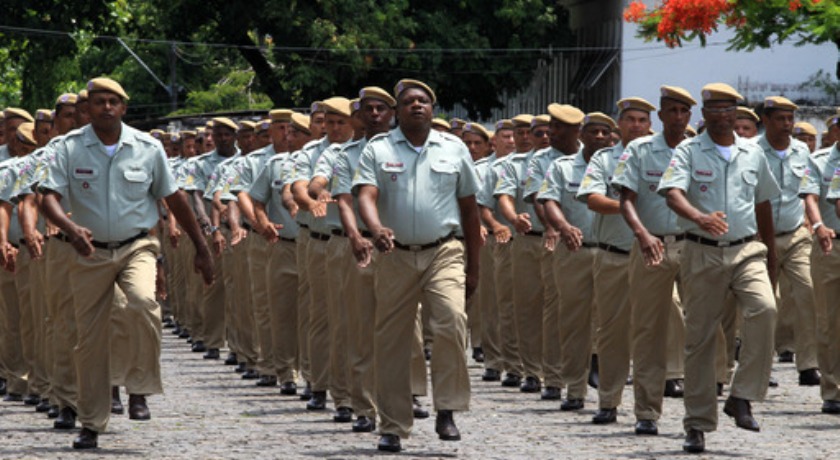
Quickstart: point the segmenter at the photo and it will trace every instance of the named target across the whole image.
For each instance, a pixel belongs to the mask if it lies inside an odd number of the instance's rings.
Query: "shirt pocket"
[[[71,190],[83,196],[96,195],[101,192],[100,173],[98,168],[94,167],[88,167],[80,166],[78,167],[74,167],[72,173]]]
[[[642,181],[642,186],[647,190],[639,190],[639,192],[647,191],[655,194],[660,182],[663,175],[663,171],[659,170],[650,169],[646,169],[641,173]]]
[[[433,184],[441,190],[449,191],[450,190],[454,190],[456,186],[458,177],[458,167],[456,164],[440,162],[436,162],[431,164]]]
[[[743,184],[741,194],[744,199],[750,202],[755,202],[755,193],[756,187],[758,183],[758,172],[755,170],[744,170],[741,174]]]
[[[150,187],[151,180],[147,172],[140,170],[125,170],[123,173],[124,185],[126,188],[126,195],[131,199],[142,199],[147,195]]]
[[[407,183],[408,179],[404,163],[385,162],[380,164],[379,168],[381,173],[381,188],[388,190],[398,190],[407,188]]]
[[[715,184],[717,176],[716,172],[712,169],[704,170],[696,169],[691,172],[692,179],[690,188],[693,194],[702,200],[709,199],[713,199],[717,195],[715,187],[721,184]]]

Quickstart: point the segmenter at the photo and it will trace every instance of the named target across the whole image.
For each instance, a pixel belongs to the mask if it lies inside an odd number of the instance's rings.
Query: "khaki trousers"
[[[226,284],[224,274],[224,254],[216,256],[214,252],[213,258],[215,282],[209,286],[204,286],[198,274],[196,280],[203,289],[202,302],[202,327],[199,334],[200,340],[204,340],[206,348],[222,348],[225,343]],[[207,240],[208,247],[213,248],[213,238],[208,235]],[[196,337],[192,337],[195,342]]]
[[[27,394],[39,395],[43,385],[43,375],[38,375],[41,369],[36,369],[36,324],[35,313],[32,302],[32,292],[30,266],[32,261],[26,248],[22,247],[19,251],[17,258],[14,276],[14,283],[16,288],[19,308],[19,325],[23,359],[25,363],[27,379]]]
[[[428,314],[424,314],[424,309],[421,303],[418,307],[414,330],[414,342],[411,353],[411,391],[413,396],[423,396],[427,395],[427,383],[428,379],[425,355],[426,336],[431,334],[425,331],[431,329],[426,326]]]
[[[269,287],[273,273],[269,270],[270,256],[270,249],[267,241],[258,233],[250,232],[247,239],[248,267],[252,305],[252,317],[255,346],[259,353],[255,366],[260,375],[275,375],[275,361],[272,330],[271,309],[272,305],[269,301]],[[296,292],[297,286],[285,286],[292,289],[281,294],[284,297],[289,297],[288,292]],[[290,336],[297,341],[296,324],[296,315],[293,322],[295,331]],[[293,252],[290,261],[293,266],[297,263]],[[297,354],[297,345],[295,344],[291,351]]]
[[[777,301],[777,321],[775,335],[775,349],[777,353],[781,353],[785,351],[796,352],[796,337],[795,330],[797,315],[793,299],[785,296],[779,296],[779,292],[789,292],[790,288],[790,283],[785,275],[780,274],[778,282]]]
[[[513,241],[503,244],[493,244],[494,264],[494,278],[496,290],[496,303],[498,311],[498,322],[499,346],[501,354],[499,367],[487,367],[522,377],[524,372],[520,352],[517,327],[516,311],[514,307],[513,289],[514,285],[512,259]]]
[[[543,340],[542,353],[542,370],[546,386],[561,388],[564,386],[561,370],[562,364],[562,351],[560,329],[561,318],[560,313],[560,302],[559,291],[555,282],[553,268],[554,260],[557,256],[556,252],[549,252],[543,249],[541,260],[541,280],[544,287],[544,300],[542,336]]]
[[[669,322],[667,339],[666,360],[666,379],[684,379],[684,367],[685,329],[684,316],[680,294],[675,283],[673,290],[671,306],[668,317]]]
[[[234,249],[229,245],[230,237],[230,231],[226,228],[221,230],[228,242],[222,253],[221,262],[223,266],[221,280],[224,286],[224,296],[223,333],[221,341],[218,346],[208,346],[208,348],[220,348],[224,347],[226,343],[231,352],[237,354],[238,362],[245,362],[245,359],[239,359],[239,355],[241,354],[237,324],[240,316],[239,307],[239,301],[238,297],[248,295],[244,293],[237,292],[236,278],[238,269]],[[254,363],[246,363],[253,367]],[[212,342],[209,338],[207,342]],[[213,343],[219,343],[214,340]]]
[[[309,322],[308,336],[309,340],[310,364],[312,376],[312,391],[328,391],[330,381],[330,351],[329,310],[327,297],[329,278],[327,274],[327,242],[311,237],[307,249],[307,270],[310,287]]]
[[[296,256],[298,272],[298,351],[299,349],[298,367],[304,380],[308,382],[312,382],[311,364],[309,348],[310,308],[311,303],[307,253],[310,238],[307,228],[301,228],[296,240]]]
[[[567,399],[582,399],[586,396],[588,376],[592,346],[592,318],[594,310],[595,289],[594,278],[594,265],[599,249],[580,247],[576,252],[571,252],[564,246],[558,246],[556,255],[553,260],[555,281],[560,297],[560,333],[561,343],[560,347],[563,351],[561,363],[561,380],[567,385]]]
[[[715,373],[709,372],[715,361],[715,340],[724,309],[731,304],[726,302],[727,291],[731,291],[743,321],[740,334],[742,341],[738,366],[733,377],[731,396],[752,401],[762,401],[766,395],[772,363],[776,309],[773,292],[766,269],[766,246],[758,242],[752,242],[732,247],[720,248],[687,242],[681,267],[686,317],[686,366],[684,403],[686,410],[684,421],[685,429],[695,429],[705,432],[714,431],[717,426],[717,407]]]
[[[185,281],[185,291],[186,295],[184,305],[185,316],[183,325],[186,326],[193,340],[203,340],[204,319],[203,304],[203,297],[204,285],[200,275],[194,271],[194,261],[195,253],[190,244],[182,240],[179,244],[179,256],[184,271]]]
[[[50,397],[51,348],[48,344],[49,317],[45,301],[45,285],[46,265],[43,259],[37,260],[33,259],[30,263],[30,288],[31,292],[30,299],[33,315],[34,349],[34,368],[30,375],[30,387],[43,397]]]
[[[817,308],[818,328],[818,357],[821,374],[820,391],[822,399],[826,401],[840,401],[840,339],[840,302],[836,301],[840,298],[840,247],[835,239],[831,254],[824,255],[816,239],[811,255],[811,270]]]
[[[374,267],[379,254],[374,254],[371,264],[363,268],[354,265],[347,271],[347,340],[350,371],[350,396],[352,403],[352,407],[357,416],[364,416],[375,420],[376,410],[374,399],[375,390],[373,341],[374,335],[374,324],[376,316],[376,298],[374,288]],[[423,372],[423,385],[425,388],[425,372]],[[424,357],[422,363],[425,368]]]
[[[69,279],[72,289],[78,336],[75,352],[77,371],[78,399],[78,417],[82,426],[101,433],[106,427],[110,414],[110,354],[111,316],[114,308],[115,282],[127,298],[127,308],[132,316],[132,332],[143,349],[136,351],[138,359],[127,373],[127,383],[132,381],[132,387],[127,387],[128,393],[149,395],[162,392],[162,384],[160,380],[160,352],[161,330],[160,308],[155,299],[156,256],[159,251],[159,242],[153,237],[145,237],[116,250],[96,249],[91,257],[85,258],[77,255],[72,262]]]
[[[512,243],[513,297],[516,324],[518,335],[519,354],[521,359],[525,376],[542,378],[543,325],[543,314],[545,302],[545,287],[542,282],[542,263],[543,249],[541,237],[532,235],[517,236]]]
[[[259,345],[255,336],[254,305],[250,269],[249,250],[253,239],[258,235],[250,236],[232,248],[232,253],[234,264],[233,321],[238,343],[237,359],[241,362],[245,362],[248,369],[254,369],[259,358]]]
[[[327,243],[326,271],[328,278],[327,288],[328,302],[329,367],[329,390],[336,407],[352,407],[350,399],[350,370],[348,348],[348,328],[347,311],[349,302],[347,298],[349,289],[348,282],[348,274],[351,270],[355,270],[355,260],[350,249],[348,238],[333,235]]]
[[[484,348],[484,339],[486,328],[484,322],[488,320],[497,324],[497,319],[492,318],[484,319],[488,315],[497,312],[496,288],[493,277],[494,270],[493,249],[495,241],[491,235],[487,235],[486,244],[480,249],[480,258],[482,262],[480,267],[478,292],[468,300],[466,306],[468,318],[469,338],[470,346],[474,348],[481,347],[485,357],[485,368],[487,361],[487,352]],[[491,349],[495,346],[497,351],[498,344],[490,344]]]
[[[23,352],[23,344],[21,316],[22,315],[15,274],[0,269],[0,303],[3,307],[3,315],[5,327],[3,333],[3,342],[0,351],[4,357],[6,372],[4,376],[7,381],[7,393],[21,395],[27,392],[27,381],[28,367]]]
[[[603,409],[613,409],[620,405],[623,391],[629,371],[631,342],[630,338],[631,312],[628,298],[629,282],[628,271],[630,263],[630,256],[601,250],[596,258],[594,267],[595,301],[597,308],[599,373],[599,407]]]
[[[417,304],[422,300],[424,309],[428,309],[430,330],[433,336],[434,348],[431,360],[431,368],[434,404],[436,410],[469,410],[470,388],[465,352],[466,336],[464,250],[460,241],[452,240],[435,248],[414,252],[397,249],[381,257],[375,266],[376,318],[374,336],[374,358],[376,373],[376,402],[381,419],[380,432],[408,438],[413,424],[411,356],[416,343]]]
[[[673,312],[680,307],[674,304],[674,284],[679,272],[684,241],[665,243],[664,260],[658,266],[647,266],[637,240],[631,249],[629,269],[629,293],[632,322],[631,334],[632,346],[634,402],[634,412],[637,420],[658,420],[662,412],[662,406],[667,367],[668,349],[672,344],[667,341],[663,345],[663,339],[673,336],[671,331]],[[684,325],[680,322],[676,327],[684,329]]]
[[[491,292],[480,291],[478,296],[473,296],[470,301],[478,297],[478,304],[481,311],[481,345],[485,356],[484,367],[488,369],[504,370],[501,352],[500,322],[499,315],[499,299],[497,295],[498,286],[495,279],[496,264],[495,255],[497,245],[492,235],[488,235],[486,242],[481,251],[480,283],[487,282],[490,286]]]
[[[47,241],[45,249],[45,264],[47,269],[45,279],[45,299],[51,320],[52,330],[52,369],[50,374],[51,402],[61,408],[69,407],[75,410],[77,396],[76,373],[73,348],[77,341],[75,318],[72,293],[69,287],[69,267],[75,257],[76,252],[69,243],[53,238]]]
[[[779,264],[780,292],[781,296],[776,298],[776,307],[781,309],[784,304],[790,304],[788,315],[792,317],[794,321],[795,356],[797,371],[817,368],[817,326],[813,285],[811,278],[811,256],[812,240],[809,230],[803,225],[794,233],[782,236],[776,237],[776,250]],[[785,284],[781,283],[781,279],[786,279]],[[784,310],[778,310],[781,315]]]
[[[267,247],[268,253],[268,262],[267,269],[262,274],[268,289],[267,295],[269,320],[268,345],[270,351],[268,355],[272,357],[272,362],[268,364],[271,370],[267,375],[276,375],[281,383],[294,381],[294,373],[298,366],[299,344],[298,329],[300,309],[298,303],[298,280],[297,243],[281,240]]]

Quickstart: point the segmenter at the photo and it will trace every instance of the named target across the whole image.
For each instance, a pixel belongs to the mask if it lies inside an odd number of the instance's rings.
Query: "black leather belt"
[[[775,233],[775,236],[778,237],[786,236],[794,233],[799,230],[799,227],[798,227],[794,229],[793,230]]]
[[[728,247],[737,246],[746,243],[754,241],[757,237],[753,235],[744,238],[732,241],[719,241],[702,237],[694,234],[689,233],[685,235],[687,240],[701,244],[709,246],[718,247]]]
[[[292,238],[288,238],[284,237],[278,235],[278,237],[281,241],[292,242],[292,243],[296,242],[296,239]]]
[[[581,247],[586,248],[595,248],[599,247],[599,245],[595,243],[591,243],[583,242],[581,243]]]
[[[682,234],[672,235],[652,235],[657,238],[664,243],[672,243],[682,241],[686,238],[686,234]]]
[[[243,222],[241,226],[243,228],[248,231],[255,231],[253,227],[248,223],[247,222]]]
[[[393,242],[395,247],[402,250],[414,252],[418,252],[437,247],[438,246],[451,240],[455,237],[454,233],[450,233],[450,234],[432,242],[424,244],[414,245],[408,245],[400,243],[396,241]]]
[[[57,239],[64,242],[69,243],[70,243],[70,238],[65,234],[60,232],[50,237],[46,237],[45,239]]]
[[[348,235],[344,230],[340,229],[333,229],[332,228],[331,233],[333,236],[337,236],[348,237]],[[360,233],[362,237],[367,238],[372,238],[373,236],[369,231],[365,230],[361,230]]]
[[[306,224],[300,223],[298,223],[298,225],[301,229],[302,228],[308,229],[310,227]]]
[[[624,255],[629,255],[631,251],[624,250],[615,246],[603,243],[599,243],[598,242],[597,247],[608,252]]]
[[[139,239],[147,236],[149,232],[143,231],[134,236],[124,240],[116,242],[102,242],[94,240],[90,242],[96,248],[113,250],[129,244]]]
[[[312,231],[310,231],[310,237],[314,239],[322,241],[326,241],[330,239],[331,235]]]
[[[541,237],[545,234],[544,233],[540,231],[528,231],[530,232],[526,232],[525,235]]]

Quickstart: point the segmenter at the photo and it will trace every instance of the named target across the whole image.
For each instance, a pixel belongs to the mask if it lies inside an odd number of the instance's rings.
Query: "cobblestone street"
[[[21,403],[0,403],[0,458],[245,458],[333,458],[390,457],[376,451],[377,434],[352,434],[349,424],[334,424],[330,412],[307,412],[298,397],[280,396],[278,388],[256,388],[253,380],[245,381],[220,361],[207,361],[165,330],[162,359],[166,395],[149,398],[152,420],[147,422],[130,422],[127,415],[113,416],[107,432],[100,436],[98,451],[80,453],[69,448],[76,431],[63,432],[52,429],[52,421]],[[559,412],[559,402],[540,401],[538,395],[528,395],[480,380],[481,368],[473,362],[470,369],[473,385],[472,412],[455,415],[464,440],[460,442],[440,442],[434,432],[434,417],[416,422],[412,439],[403,440],[403,453],[393,457],[420,458],[506,459],[513,458],[830,458],[836,456],[840,418],[821,414],[818,387],[798,387],[793,364],[776,364],[773,371],[781,386],[770,389],[768,400],[753,407],[762,430],[759,434],[740,430],[721,410],[719,431],[706,435],[707,452],[700,456],[687,456],[681,451],[683,400],[666,398],[665,416],[659,422],[659,437],[639,437],[633,434],[632,387],[626,387],[617,425],[595,426],[589,422],[596,408],[596,394],[590,391],[584,410],[578,413]],[[431,405],[431,397],[426,397],[423,404]]]

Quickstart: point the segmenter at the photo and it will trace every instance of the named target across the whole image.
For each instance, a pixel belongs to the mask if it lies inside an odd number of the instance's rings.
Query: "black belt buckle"
[[[623,255],[629,255],[630,252],[617,247],[616,246],[603,243],[598,243],[597,245],[600,249],[613,253]]]
[[[340,229],[332,229],[331,232],[332,235],[335,236],[347,237],[347,233],[344,231]]]
[[[680,234],[672,235],[653,235],[661,241],[666,244],[670,244],[684,240],[686,237],[684,233]]]
[[[135,241],[148,235],[148,232],[144,231],[134,236],[124,240],[115,242],[102,242],[94,240],[90,243],[95,247],[101,249],[114,250],[131,243]]]
[[[321,241],[327,241],[330,239],[330,235],[317,232],[313,231],[310,231],[310,237]]]
[[[433,248],[439,246],[444,243],[449,241],[455,237],[454,233],[449,234],[433,242],[424,244],[419,244],[407,245],[394,241],[394,246],[399,249],[408,251],[413,252],[418,252]]]

